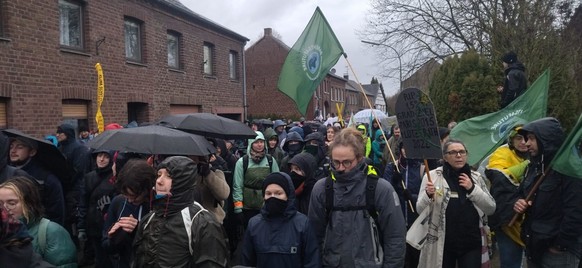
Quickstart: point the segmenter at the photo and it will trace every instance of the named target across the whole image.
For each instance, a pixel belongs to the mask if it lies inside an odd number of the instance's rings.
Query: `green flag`
[[[343,49],[325,18],[318,7],[317,7],[310,21],[297,41],[290,50],[283,65],[278,82],[278,89],[294,100],[300,113],[305,116],[309,102],[311,99],[315,90],[329,71],[335,64],[343,53]]]
[[[464,142],[469,153],[467,162],[471,165],[475,165],[505,142],[512,127],[518,124],[524,124],[546,116],[550,72],[547,69],[529,88],[528,90],[503,109],[496,112],[479,116],[462,121],[451,130],[450,137]]]
[[[557,152],[551,164],[552,168],[560,173],[565,175],[582,179],[582,114],[579,118],[577,123],[572,130],[560,148]]]

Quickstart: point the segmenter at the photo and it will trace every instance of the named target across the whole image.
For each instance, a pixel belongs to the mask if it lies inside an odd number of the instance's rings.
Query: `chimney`
[[[264,28],[264,36],[272,36],[272,28]]]
[[[332,74],[336,74],[336,69],[334,68],[332,68],[331,71]]]
[[[344,73],[343,77],[345,78],[343,79],[349,80],[349,74],[348,73]]]

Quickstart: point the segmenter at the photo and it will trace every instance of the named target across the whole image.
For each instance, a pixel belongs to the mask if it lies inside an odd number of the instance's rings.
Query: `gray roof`
[[[346,84],[346,90],[353,91],[361,92],[360,91],[359,87],[357,83],[358,82],[356,82],[352,80],[348,80]]]
[[[157,0],[161,3],[175,10],[183,13],[189,16],[193,21],[216,31],[222,33],[226,35],[234,38],[240,41],[246,42],[250,40],[246,37],[241,35],[209,19],[194,12],[185,6],[178,0]]]
[[[367,85],[362,85],[362,86],[366,92],[367,95],[372,95],[370,96],[376,97],[380,88],[380,84],[365,84]]]

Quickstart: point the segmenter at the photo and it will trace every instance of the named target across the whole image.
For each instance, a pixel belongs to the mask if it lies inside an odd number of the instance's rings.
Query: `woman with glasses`
[[[41,256],[44,261],[61,268],[77,267],[77,263],[76,248],[68,232],[62,226],[43,217],[43,208],[38,187],[34,182],[27,178],[16,176],[0,185],[0,204],[5,211],[15,220],[20,220],[25,223],[28,229],[29,235],[33,238],[32,245],[33,250]],[[5,263],[0,263],[0,266],[4,267]]]
[[[457,140],[448,140],[443,146],[444,162],[443,166],[430,171],[431,182],[426,174],[423,178],[417,203],[417,211],[420,215],[425,209],[429,209],[430,217],[427,239],[422,248],[418,267],[435,267],[452,268],[456,267],[473,268],[480,268],[483,262],[488,262],[488,251],[483,251],[486,241],[482,231],[485,217],[495,212],[495,202],[488,190],[484,180],[478,172],[472,171],[467,163],[467,156],[468,152],[464,144]]]
[[[310,201],[308,216],[314,227],[322,255],[322,263],[324,267],[403,267],[405,252],[405,238],[406,228],[397,195],[388,181],[379,179],[374,168],[365,163],[365,147],[363,134],[354,128],[346,128],[336,135],[329,149],[332,164],[330,177],[318,180],[313,189]],[[375,191],[367,194],[370,181],[376,179]],[[369,207],[373,207],[374,215],[370,213]],[[372,196],[373,203],[366,202]]]

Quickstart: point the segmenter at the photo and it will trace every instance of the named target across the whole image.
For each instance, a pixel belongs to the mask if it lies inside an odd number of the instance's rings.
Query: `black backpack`
[[[249,162],[249,157],[248,155],[244,155],[243,158],[243,177],[244,175],[245,177]],[[271,155],[267,154],[265,156],[267,159],[269,165],[270,171],[271,172],[272,172],[273,158]]]
[[[375,207],[375,192],[379,177],[376,173],[371,171],[369,166],[366,182],[366,205],[362,206],[358,206],[338,207],[334,206],[334,198],[333,179],[329,175],[325,180],[325,196],[326,194],[325,203],[325,207],[326,221],[329,225],[331,219],[331,215],[332,211],[351,211],[362,210],[367,211],[367,216],[371,216],[375,221],[377,226],[379,226],[378,221],[378,213]]]

